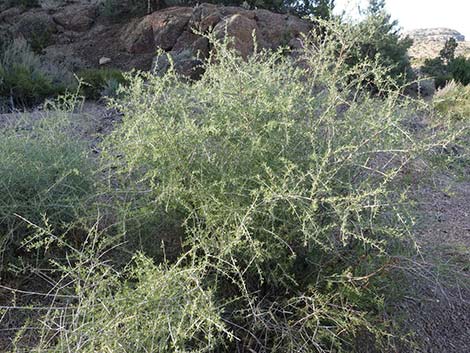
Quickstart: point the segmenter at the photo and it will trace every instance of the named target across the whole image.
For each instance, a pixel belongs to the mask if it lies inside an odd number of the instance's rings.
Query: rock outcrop
[[[453,38],[459,43],[456,50],[456,55],[470,57],[470,42],[465,41],[465,36],[455,30],[446,28],[429,28],[427,29],[420,29],[407,32],[406,35],[413,39],[413,45],[409,50],[409,54],[417,66],[423,63],[425,59],[429,59],[437,57],[448,39]]]
[[[207,58],[210,51],[208,40],[202,35],[212,30],[216,38],[223,39],[226,35],[232,38],[231,45],[245,58],[251,54],[256,46],[260,49],[273,49],[283,46],[297,47],[295,42],[299,40],[300,34],[309,32],[312,27],[311,22],[306,21],[292,15],[278,14],[265,10],[248,10],[238,7],[229,7],[210,4],[203,4],[194,8],[180,7],[174,7],[155,12],[141,19],[134,21],[125,27],[120,38],[124,47],[129,53],[138,54],[156,52],[157,49],[162,49],[170,54],[174,62],[176,70],[182,74],[195,78],[201,73],[198,69],[202,59]],[[168,66],[168,58],[158,57],[154,66],[157,71],[164,71]]]
[[[97,7],[93,5],[82,5],[76,4],[62,8],[56,13],[53,16],[54,21],[61,26],[66,30],[78,32],[83,32],[89,30],[92,26],[94,22],[97,15]]]
[[[201,74],[199,67],[202,60],[208,57],[211,50],[210,44],[205,35],[212,32],[217,39],[232,37],[230,44],[245,58],[251,54],[255,47],[262,49],[273,49],[284,46],[298,49],[300,34],[310,32],[313,23],[289,14],[279,14],[259,9],[250,10],[240,7],[204,4],[193,7],[176,6],[157,11],[145,16],[122,23],[113,23],[101,15],[96,1],[75,1],[61,6],[49,8],[36,8],[28,10],[13,7],[0,11],[0,35],[5,28],[15,37],[21,36],[35,45],[36,49],[43,54],[46,61],[56,62],[73,70],[99,66],[100,58],[109,58],[111,65],[126,70],[134,68],[148,70],[153,67],[160,71],[165,71],[169,63],[167,57],[155,58],[157,51],[162,50],[171,56],[177,70],[182,74],[195,78]]]
[[[411,38],[418,41],[437,41],[444,42],[453,37],[456,41],[463,42],[465,41],[465,36],[455,30],[446,28],[426,28],[424,29],[418,29],[407,32],[406,34]]]

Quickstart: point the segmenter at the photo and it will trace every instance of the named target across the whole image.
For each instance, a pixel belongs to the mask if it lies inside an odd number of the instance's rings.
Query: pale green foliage
[[[375,339],[381,351],[393,351],[382,314],[390,298],[391,274],[395,270],[396,256],[413,250],[408,237],[412,221],[407,212],[405,175],[409,162],[442,144],[433,134],[421,131],[418,139],[408,120],[411,108],[380,62],[364,60],[352,65],[348,60],[359,40],[356,30],[334,23],[323,23],[324,33],[303,39],[304,50],[292,58],[280,53],[257,53],[245,62],[227,44],[210,39],[216,54],[206,62],[205,73],[197,83],[183,80],[172,70],[162,77],[143,72],[128,78],[130,86],[118,88],[119,97],[110,104],[124,114],[122,124],[104,141],[102,157],[108,168],[108,202],[122,208],[118,218],[119,228],[128,239],[127,217],[166,217],[184,232],[182,252],[173,263],[156,257],[157,264],[140,255],[125,270],[108,262],[113,244],[100,221],[90,230],[80,249],[72,246],[65,235],[57,237],[50,230],[39,230],[29,244],[55,243],[70,251],[65,262],[55,261],[61,277],[55,288],[69,298],[42,317],[43,330],[37,350],[41,352],[297,352],[351,352],[361,332]],[[157,231],[140,234],[149,243],[166,245]],[[363,89],[366,80],[373,80],[378,97]]]
[[[151,260],[141,255],[137,255],[131,265],[120,274],[120,282],[104,263],[95,262],[99,257],[90,256],[78,262],[76,266],[67,270],[67,280],[77,284],[76,293],[80,299],[77,305],[67,313],[73,318],[69,323],[67,330],[58,330],[57,334],[60,339],[53,351],[96,352],[210,352],[223,336],[226,331],[220,317],[220,311],[214,303],[212,291],[203,287],[204,268],[194,267],[187,268],[179,266],[154,265]],[[58,311],[46,318],[52,327],[55,320],[65,313]],[[43,344],[39,351],[47,350],[47,344]],[[90,266],[94,271],[89,271]]]
[[[352,314],[352,307],[376,307],[380,302],[372,291],[361,286],[374,279],[367,276],[389,262],[393,243],[407,235],[407,216],[400,208],[400,195],[393,183],[405,163],[426,147],[412,138],[401,121],[407,106],[398,100],[399,91],[388,91],[387,99],[379,100],[360,92],[364,80],[373,78],[382,93],[391,87],[380,64],[364,61],[350,68],[346,62],[355,42],[352,31],[343,33],[342,44],[343,56],[336,57],[338,46],[327,37],[323,42],[304,40],[306,51],[299,60],[301,67],[279,53],[258,53],[245,62],[222,44],[216,42],[217,62],[207,65],[205,74],[199,82],[184,83],[172,72],[163,77],[145,74],[132,78],[126,96],[112,105],[124,113],[123,124],[109,140],[109,153],[122,152],[124,159],[117,160],[116,171],[137,180],[136,195],[146,189],[146,197],[137,198],[135,208],[150,204],[185,214],[186,243],[195,257],[209,262],[216,273],[214,281],[220,289],[219,300],[229,302],[230,321],[238,323],[232,329],[247,340],[249,335],[238,327],[264,338],[250,344],[255,351],[301,351],[322,350],[332,345],[341,350],[349,346],[341,342],[362,327],[372,327],[364,311]],[[330,30],[332,38],[337,38],[339,27]],[[312,303],[315,314],[309,313],[305,303]],[[225,293],[238,293],[236,300],[226,297]],[[353,279],[364,275],[368,278],[365,282]],[[341,307],[337,310],[329,309],[335,303]],[[290,313],[287,317],[280,315],[284,310]],[[303,322],[302,326],[296,327],[294,322]]]
[[[24,237],[25,229],[24,219],[30,222],[41,222],[44,216],[55,226],[72,221],[81,207],[83,200],[92,193],[92,183],[91,176],[92,164],[87,158],[87,145],[82,141],[70,138],[74,135],[70,118],[70,112],[63,111],[64,105],[59,105],[56,110],[34,116],[29,114],[13,116],[10,122],[3,121],[4,126],[0,127],[0,242],[11,241],[8,247],[8,251],[14,251]]]

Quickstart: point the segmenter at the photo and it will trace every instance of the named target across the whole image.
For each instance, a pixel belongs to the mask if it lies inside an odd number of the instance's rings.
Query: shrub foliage
[[[36,119],[18,114],[18,118],[4,126],[0,126],[0,196],[0,240],[2,252],[6,246],[6,255],[14,255],[27,235],[31,233],[27,224],[43,224],[44,218],[56,232],[63,225],[73,221],[79,214],[84,202],[93,192],[93,182],[91,177],[92,163],[88,160],[86,145],[83,141],[71,138],[74,133],[69,113],[54,110]],[[5,262],[11,261],[13,257],[5,256]]]
[[[81,92],[82,95],[89,99],[98,99],[107,94],[112,95],[119,85],[127,83],[121,71],[117,69],[85,69],[87,70],[82,70],[77,73],[77,77],[82,81]]]
[[[433,98],[433,105],[443,115],[455,120],[470,120],[470,87],[457,83],[454,81],[450,81],[446,86],[436,92],[436,94]]]
[[[187,254],[179,261],[185,264],[203,264],[206,269],[204,283],[215,290],[215,298],[224,309],[227,326],[240,341],[225,341],[228,351],[243,347],[258,351],[321,351],[333,346],[338,350],[352,349],[348,343],[359,330],[381,331],[368,313],[381,310],[380,287],[373,284],[383,279],[385,270],[393,261],[391,257],[396,244],[406,236],[407,221],[392,183],[406,161],[421,149],[421,145],[411,139],[402,124],[397,92],[382,101],[358,92],[364,78],[373,76],[380,90],[390,89],[380,65],[369,62],[350,68],[345,57],[334,59],[337,46],[329,37],[321,43],[306,40],[306,51],[300,60],[301,67],[280,54],[257,53],[246,62],[217,42],[217,63],[207,64],[205,74],[199,82],[185,83],[173,72],[161,77],[143,74],[131,79],[128,95],[113,105],[125,114],[123,124],[109,140],[110,153],[123,153],[114,170],[140,182],[134,184],[136,195],[146,190],[145,196],[135,198],[135,208],[145,210],[151,205],[184,215]],[[353,37],[345,37],[344,51],[354,50]],[[353,82],[344,81],[345,76],[358,77]]]
[[[350,60],[357,52],[357,44],[368,40],[357,36],[356,27],[324,22],[322,31],[302,40],[303,48],[292,57],[281,52],[257,52],[246,61],[230,49],[229,42],[221,43],[209,36],[215,52],[204,65],[204,75],[196,83],[184,80],[171,68],[164,76],[147,73],[127,75],[128,87],[121,90],[122,96],[111,101],[111,106],[123,114],[123,121],[101,146],[104,165],[99,176],[106,181],[99,198],[105,205],[118,208],[116,224],[109,226],[99,220],[88,229],[84,242],[73,245],[65,234],[40,229],[33,239],[39,245],[55,243],[68,251],[66,261],[52,261],[58,275],[53,304],[42,317],[36,350],[42,352],[214,352],[351,352],[361,333],[373,338],[382,351],[394,350],[383,314],[393,288],[390,276],[404,251],[411,251],[409,236],[411,221],[407,211],[405,175],[408,163],[436,146],[435,136],[420,132],[419,140],[408,120],[410,107],[381,61],[369,56],[354,64]],[[148,243],[163,243],[163,256],[138,255],[125,269],[113,262],[115,229],[129,238],[128,218],[151,218],[157,215],[184,232],[180,251],[172,262],[165,257],[165,239],[155,229],[139,235]],[[367,81],[372,81],[379,96],[362,89]]]
[[[44,69],[39,57],[31,51],[29,44],[25,40],[15,39],[11,44],[3,46],[0,51],[0,97],[7,99],[7,102],[0,102],[4,105],[8,102],[11,108],[39,103],[48,97],[57,95],[65,91],[65,84],[60,82],[56,77]],[[65,78],[61,76],[61,81]]]

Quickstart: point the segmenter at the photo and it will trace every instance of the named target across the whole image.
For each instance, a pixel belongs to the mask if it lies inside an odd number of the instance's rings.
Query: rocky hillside
[[[455,30],[446,28],[427,28],[425,29],[419,29],[410,31],[405,34],[412,38],[414,40],[414,44],[410,49],[410,55],[414,62],[418,64],[422,63],[422,61],[428,58],[432,58],[438,56],[440,51],[448,39],[453,38],[459,43],[456,51],[457,55],[470,56],[470,42],[466,41],[465,36]]]
[[[73,71],[85,68],[105,66],[128,70],[134,68],[147,70],[151,68],[158,47],[172,55],[177,69],[190,76],[198,75],[197,69],[198,59],[206,57],[210,51],[208,40],[201,35],[213,31],[217,38],[223,38],[226,33],[235,38],[233,44],[245,57],[254,49],[253,33],[256,34],[258,48],[276,48],[280,46],[297,46],[300,33],[308,32],[311,28],[311,23],[290,15],[278,14],[259,9],[249,10],[239,7],[228,7],[208,4],[204,4],[194,7],[172,7],[156,11],[146,16],[117,23],[104,16],[97,3],[78,1],[59,6],[33,8],[25,11],[19,7],[0,8],[0,33],[8,33],[10,37],[23,37],[30,42],[37,52],[41,52],[45,61],[59,65]],[[158,69],[164,69],[168,62],[159,59]]]
[[[459,42],[465,42],[465,36],[455,30],[446,28],[426,28],[424,29],[418,29],[407,32],[406,34],[413,39],[419,41],[437,41],[444,42],[450,38],[454,38]]]

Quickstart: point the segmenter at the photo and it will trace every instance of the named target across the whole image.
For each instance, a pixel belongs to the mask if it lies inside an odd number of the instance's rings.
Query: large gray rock
[[[121,39],[127,51],[131,53],[144,53],[153,52],[158,48],[166,50],[171,50],[176,43],[179,37],[185,30],[192,14],[192,9],[187,7],[175,7],[155,12],[131,23],[124,29]]]
[[[221,20],[214,28],[214,31],[218,39],[223,40],[225,36],[231,37],[231,41],[230,45],[236,50],[237,50],[242,57],[247,58],[254,51],[255,43],[254,35],[258,29],[256,21],[240,14],[235,14]]]

